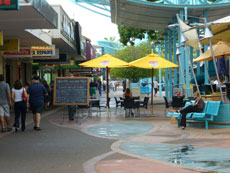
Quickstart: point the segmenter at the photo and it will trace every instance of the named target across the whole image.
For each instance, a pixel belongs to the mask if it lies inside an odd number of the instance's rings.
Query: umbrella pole
[[[224,99],[221,84],[220,86],[220,81],[218,72],[216,64],[216,60],[214,54],[211,40],[212,39],[208,38],[209,42],[209,44],[212,56],[213,61],[216,74],[218,82],[218,85],[220,89],[221,94],[221,98],[224,103]]]
[[[109,69],[110,68],[106,67],[106,100],[107,114],[108,118],[110,116],[109,113]]]
[[[152,67],[152,81],[151,94],[151,102],[152,108],[151,113],[153,117],[153,79],[154,73],[154,69]]]
[[[153,79],[154,71],[152,67],[152,80],[151,78],[152,82],[151,93],[151,105],[153,105]]]

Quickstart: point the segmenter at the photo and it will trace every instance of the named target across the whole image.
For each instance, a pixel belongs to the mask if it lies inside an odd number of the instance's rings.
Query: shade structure
[[[213,45],[213,50],[215,58],[221,58],[225,57],[230,56],[230,43],[225,42],[223,41],[219,41],[217,44]],[[212,56],[211,49],[209,49],[201,55],[192,61],[194,62],[198,62],[212,60]]]
[[[226,17],[207,23],[211,26],[208,27],[211,29],[213,36],[211,39],[212,43],[215,44],[219,42],[220,41],[229,42],[230,44],[230,16],[226,16]],[[201,39],[201,44],[207,44],[205,45],[209,44],[209,42],[207,38],[202,40]]]
[[[107,93],[106,91],[107,97],[107,113],[109,113],[109,101],[108,103],[109,97],[109,80],[108,78],[109,68],[120,67],[128,67],[129,65],[128,63],[113,56],[109,54],[106,54],[92,60],[87,61],[78,65],[86,67],[91,67],[106,68],[107,75],[106,76],[106,83]]]
[[[132,67],[143,68],[148,69],[152,69],[152,82],[151,99],[151,104],[153,104],[153,72],[154,72],[153,69],[169,68],[173,68],[178,67],[178,65],[171,62],[163,58],[156,54],[150,54],[145,57],[138,59],[129,63],[129,66]]]

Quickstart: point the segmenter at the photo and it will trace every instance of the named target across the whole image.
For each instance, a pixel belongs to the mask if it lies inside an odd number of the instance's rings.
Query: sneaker
[[[35,131],[36,130],[37,131],[41,131],[42,129],[40,127],[36,127]]]

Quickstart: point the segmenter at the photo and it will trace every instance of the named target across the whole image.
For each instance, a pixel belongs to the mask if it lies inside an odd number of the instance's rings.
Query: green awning
[[[81,67],[77,65],[62,65],[60,66],[55,66],[56,71],[57,70],[64,69],[78,69]]]

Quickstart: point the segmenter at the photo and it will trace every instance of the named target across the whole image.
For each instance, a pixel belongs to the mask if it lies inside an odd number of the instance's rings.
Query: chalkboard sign
[[[54,89],[54,105],[89,105],[89,78],[87,77],[57,77],[55,78]]]

